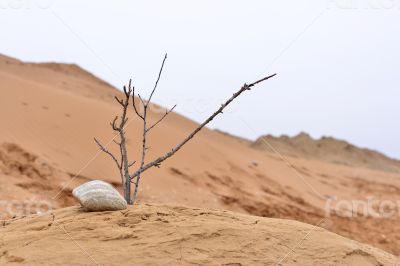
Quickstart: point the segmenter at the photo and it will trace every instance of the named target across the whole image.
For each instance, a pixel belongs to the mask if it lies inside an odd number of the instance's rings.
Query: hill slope
[[[263,150],[272,151],[268,144],[273,145],[272,146],[283,154],[291,156],[321,160],[332,163],[341,164],[354,167],[361,167],[385,171],[400,172],[400,161],[392,159],[378,152],[372,150],[359,148],[347,142],[330,137],[322,137],[321,139],[315,140],[305,133],[301,133],[293,138],[286,136],[276,137],[269,135],[261,137],[251,144],[252,147]],[[264,142],[267,141],[268,145]]]
[[[10,265],[14,263],[26,265],[143,265],[313,265],[361,265],[366,266],[389,265],[399,265],[400,261],[392,255],[371,247],[339,236],[323,229],[294,221],[264,218],[237,214],[225,211],[218,211],[171,206],[139,205],[120,212],[84,213],[77,206],[58,210],[48,215],[20,219],[9,222],[0,229],[2,240],[0,247],[0,263]]]
[[[120,178],[112,161],[99,151],[93,140],[94,136],[109,144],[109,149],[119,154],[112,141],[114,135],[108,124],[121,110],[112,97],[120,92],[74,65],[32,64],[0,56],[0,176],[1,214],[0,218],[32,212],[28,204],[42,199],[55,208],[69,206],[75,203],[70,194],[73,188],[91,179],[100,179],[110,182],[120,189]],[[329,198],[365,200],[369,197],[391,201],[400,200],[400,174],[373,170],[362,167],[350,167],[309,159],[289,157],[283,159],[277,154],[253,149],[245,142],[211,130],[206,129],[160,168],[146,172],[142,179],[139,201],[144,202],[174,203],[205,208],[215,208],[268,217],[294,219],[316,225],[325,215],[325,207]],[[367,216],[359,216],[351,219],[332,214],[330,230],[350,238],[379,247],[394,254],[400,254],[400,226],[398,215],[385,220]],[[149,160],[167,152],[196,127],[196,123],[174,112],[161,124],[151,132],[149,143]],[[129,149],[132,159],[140,159],[141,125],[130,110],[129,115],[131,121],[127,129]],[[155,121],[163,114],[153,110],[149,115],[151,121]],[[12,204],[22,205],[16,210],[9,211]],[[251,93],[258,93],[255,88]]]

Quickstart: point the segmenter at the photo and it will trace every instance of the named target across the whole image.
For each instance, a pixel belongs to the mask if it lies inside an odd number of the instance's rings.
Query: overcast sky
[[[132,76],[136,86],[144,95],[150,91],[156,77],[164,53],[168,52],[168,59],[155,101],[166,106],[178,103],[177,112],[200,122],[245,82],[251,82],[271,73],[278,73],[277,77],[262,84],[238,100],[223,117],[218,118],[211,126],[238,135],[253,139],[263,134],[294,135],[304,130],[316,138],[326,135],[347,140],[357,145],[379,150],[393,157],[400,158],[400,1],[383,0],[359,1],[354,0],[262,1],[209,0],[195,1],[148,1],[0,0],[0,53],[24,60],[37,62],[50,61],[76,63],[119,88]]]

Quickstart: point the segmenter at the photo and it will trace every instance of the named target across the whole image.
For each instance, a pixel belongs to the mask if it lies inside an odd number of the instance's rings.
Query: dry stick
[[[143,168],[145,164],[145,162],[146,152],[148,148],[146,147],[147,139],[147,134],[149,130],[153,128],[171,112],[175,107],[175,106],[169,111],[167,111],[165,115],[157,122],[148,129],[147,126],[147,114],[149,105],[160,80],[163,69],[167,58],[167,54],[165,54],[159,73],[153,89],[151,93],[147,102],[146,104],[138,93],[138,96],[143,106],[144,112],[143,110],[143,115],[140,115],[137,111],[135,103],[134,102],[134,107],[135,111],[140,118],[142,118],[143,122],[143,126],[142,147],[142,152],[141,163],[139,169]],[[138,190],[138,188],[141,176],[140,173],[136,176],[136,181],[133,181],[134,185],[135,183],[135,188],[132,201],[128,203],[132,204],[136,201]],[[131,181],[135,178],[130,177]]]
[[[141,116],[136,106],[135,102],[135,98],[133,96],[133,104],[134,110],[138,117],[141,117],[139,118],[144,119],[142,115]],[[134,95],[135,95],[134,91],[133,94]]]
[[[146,144],[147,138],[146,139],[147,129],[147,105],[144,105],[143,122],[143,128],[142,147],[142,154],[140,167],[139,169],[143,167],[145,163],[146,150],[147,150]],[[135,200],[136,201],[140,179],[141,178],[140,173],[139,173],[136,178],[136,180],[135,182],[134,180],[135,188],[132,200],[129,204],[134,204]],[[135,179],[131,177],[131,180]]]
[[[94,140],[96,143],[104,153],[108,154],[115,162],[117,165],[118,169],[119,169],[122,180],[122,184],[124,181],[122,171],[122,164],[120,164],[113,154],[109,151],[95,138],[94,139]],[[121,159],[122,161],[122,156]]]
[[[153,128],[159,124],[166,116],[174,110],[177,105],[174,105],[171,109],[167,110],[165,114],[160,119],[147,129],[147,133],[148,132]]]
[[[129,170],[129,162],[127,153],[126,142],[124,127],[127,121],[126,115],[128,106],[129,106],[129,102],[132,91],[131,86],[131,82],[130,80],[128,91],[125,86],[124,88],[125,96],[126,96],[126,100],[123,106],[123,115],[121,118],[121,123],[119,129],[121,142],[120,148],[123,155],[122,157],[123,161],[124,169],[125,184],[123,184],[124,188],[124,192],[125,194],[124,196],[127,202],[130,202],[131,189],[131,180]]]
[[[124,188],[124,191],[125,195],[124,196],[127,202],[130,202],[130,198],[131,192],[130,187],[131,189],[131,180],[129,172],[129,164],[126,146],[126,142],[124,128],[121,128],[120,134],[121,140],[121,150],[122,154],[124,154],[122,158],[123,158],[125,184],[123,184]]]
[[[118,168],[121,168],[121,165],[120,164],[113,154],[106,149],[95,137],[94,140],[98,146],[99,146],[101,150],[107,154],[112,157],[112,158],[115,162],[116,163]]]
[[[131,191],[130,193],[131,183],[131,178],[129,172],[129,168],[134,162],[130,164],[128,158],[126,145],[126,141],[125,132],[124,128],[128,120],[127,115],[127,109],[129,105],[131,94],[133,90],[131,87],[131,82],[130,80],[128,87],[124,86],[125,99],[120,99],[117,97],[115,97],[116,101],[121,105],[123,109],[122,114],[119,125],[117,125],[118,116],[117,115],[111,123],[110,123],[113,130],[118,132],[120,138],[120,142],[114,142],[119,145],[121,157],[121,162],[119,163],[115,156],[110,153],[96,138],[95,141],[102,151],[106,153],[111,156],[116,163],[119,169],[124,189],[124,195],[126,200],[130,203],[130,199]]]
[[[147,104],[148,106],[156,89],[158,85],[159,81],[161,77],[162,72],[165,64],[165,62],[167,58],[167,54],[165,54],[162,64],[160,69],[159,74],[154,87],[150,95],[148,100]]]
[[[132,90],[132,103],[134,110],[138,117],[141,117],[139,118],[144,119],[142,115],[139,112],[136,106],[135,101],[135,87],[133,87]],[[130,79],[129,84],[129,88],[131,88],[131,85],[132,79]]]
[[[146,104],[141,100],[144,107],[144,112],[142,120],[143,120],[143,126],[142,147],[142,154],[140,167],[139,169],[143,168],[145,164],[146,151],[148,150],[148,147],[146,147],[147,139],[147,133],[156,126],[169,114],[173,111],[176,106],[176,105],[169,110],[156,122],[151,126],[147,128],[147,113],[149,104],[149,100]],[[137,176],[133,177],[129,178],[132,180],[136,177],[136,181],[131,182],[135,184],[135,187],[133,196],[132,201],[129,203],[133,205],[136,200],[138,192],[138,188],[141,177],[141,173],[140,172]],[[164,66],[165,58],[164,60],[163,64]]]
[[[136,199],[139,182],[141,173],[142,173],[152,167],[159,167],[162,162],[166,160],[172,156],[178,151],[189,141],[209,123],[217,116],[222,113],[225,108],[234,100],[244,92],[244,91],[249,90],[254,86],[277,75],[274,74],[254,82],[248,85],[244,84],[241,89],[237,92],[228,100],[223,104],[222,104],[220,108],[206,120],[195,129],[192,133],[188,135],[184,141],[179,144],[169,152],[150,163],[143,165],[143,160],[141,167],[131,176],[131,180],[137,177],[135,184],[135,192],[132,203],[134,203]]]

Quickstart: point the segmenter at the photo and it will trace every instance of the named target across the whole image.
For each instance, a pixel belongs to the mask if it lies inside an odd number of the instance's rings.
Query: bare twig
[[[147,105],[140,95],[139,93],[138,96],[138,97],[143,106],[146,107]]]
[[[277,74],[273,74],[250,84],[244,84],[238,92],[237,92],[229,99],[223,104],[222,104],[220,108],[201,124],[190,134],[179,144],[170,151],[164,155],[149,163],[144,165],[142,159],[142,163],[140,167],[131,177],[132,181],[136,177],[135,194],[133,198],[133,204],[135,200],[137,192],[137,187],[139,184],[140,179],[140,175],[145,171],[152,167],[160,167],[161,163],[163,162],[172,156],[177,152],[189,141],[209,123],[217,116],[222,113],[227,106],[244,92],[251,89],[254,86],[275,76]],[[143,149],[145,148],[145,140],[144,142]],[[146,127],[144,129],[146,132]],[[145,139],[145,133],[144,136]]]
[[[116,121],[118,120],[118,116],[116,116],[112,122],[110,124],[114,131],[118,131],[118,129],[116,125]]]
[[[175,107],[175,106],[169,111],[167,111],[165,115],[157,122],[149,128],[147,126],[147,120],[148,108],[151,102],[151,100],[156,90],[161,77],[162,72],[167,58],[167,54],[165,54],[155,85],[151,93],[147,102],[148,103],[145,103],[141,96],[138,94],[138,96],[142,104],[144,110],[143,111],[143,115],[139,117],[141,117],[143,121],[143,125],[142,146],[142,152],[141,161],[139,169],[143,168],[145,164],[146,152],[148,149],[147,145],[146,147],[147,141],[147,134],[149,130],[153,128],[171,112]],[[135,185],[134,194],[133,193],[132,203],[133,205],[136,200],[138,192],[138,188],[141,177],[140,173],[133,177],[135,178],[130,177],[132,183],[132,181],[133,181]],[[136,178],[136,180],[133,179]]]
[[[138,117],[141,117],[139,118],[143,119],[143,116],[140,114],[138,109],[137,108],[135,100],[135,87],[132,87],[132,92],[133,98],[132,103],[134,110]],[[131,84],[132,80],[130,78],[129,84],[129,88],[131,88]]]
[[[174,105],[171,109],[166,111],[166,112],[160,119],[147,129],[147,133],[148,132],[153,128],[159,124],[164,118],[174,110],[177,105]]]
[[[133,106],[134,110],[138,117],[140,117],[143,121],[144,118],[143,117],[139,112],[136,106],[135,99],[134,97],[133,99]],[[134,91],[133,94],[134,96]]]
[[[98,146],[99,146],[101,150],[110,156],[114,161],[119,169],[121,169],[121,165],[120,164],[113,154],[109,151],[108,151],[95,137],[94,140]]]
[[[151,102],[152,97],[158,85],[159,81],[161,77],[162,72],[167,58],[167,54],[165,54],[162,64],[160,69],[159,74],[154,87],[150,95],[148,100],[147,105]]]
[[[117,97],[115,97],[116,101],[122,106],[122,114],[120,118],[117,115],[114,119],[110,124],[113,130],[117,132],[119,136],[120,142],[114,141],[119,147],[120,151],[120,162],[118,162],[117,158],[110,152],[95,138],[95,141],[102,151],[111,156],[117,165],[120,173],[124,189],[124,196],[128,203],[130,203],[130,199],[131,191],[130,193],[131,181],[129,167],[133,164],[129,164],[129,163],[126,145],[125,126],[128,120],[127,115],[127,111],[129,104],[131,96],[133,90],[131,86],[131,82],[130,80],[128,87],[124,86],[123,91],[125,95],[125,99],[120,99]]]

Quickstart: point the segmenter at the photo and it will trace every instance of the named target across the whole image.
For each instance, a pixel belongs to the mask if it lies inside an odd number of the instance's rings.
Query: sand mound
[[[92,264],[107,265],[304,265],[361,265],[365,266],[394,265],[400,261],[392,255],[380,250],[342,237],[320,228],[288,220],[271,219],[238,214],[226,211],[218,211],[171,206],[145,205],[131,207],[126,211],[94,213],[86,213],[76,206],[55,211],[49,215],[24,218],[6,223],[0,230],[2,241],[0,245],[0,263],[19,263],[29,265],[88,265]]]
[[[400,172],[400,161],[392,159],[378,152],[371,150],[357,147],[347,142],[330,137],[323,137],[317,140],[312,138],[307,133],[301,133],[293,138],[286,136],[276,137],[269,135],[261,137],[251,144],[251,147],[272,152],[274,148],[284,155],[321,160],[328,162],[350,166],[363,167],[379,170],[395,172]]]

